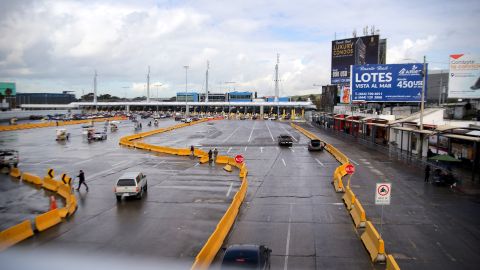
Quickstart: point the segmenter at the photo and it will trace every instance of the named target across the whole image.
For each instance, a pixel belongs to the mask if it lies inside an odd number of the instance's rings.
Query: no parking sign
[[[377,183],[376,185],[375,198],[375,204],[378,205],[390,205],[391,191],[391,183]]]

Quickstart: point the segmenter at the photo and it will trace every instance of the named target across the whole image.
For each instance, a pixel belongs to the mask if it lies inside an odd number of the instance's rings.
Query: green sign
[[[4,82],[0,82],[0,94],[4,96],[15,96],[16,94],[16,87],[15,83]]]

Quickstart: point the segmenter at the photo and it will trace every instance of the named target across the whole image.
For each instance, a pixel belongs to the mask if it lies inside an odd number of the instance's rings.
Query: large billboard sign
[[[16,85],[15,83],[5,82],[0,82],[0,94],[4,96],[15,96],[16,94]]]
[[[350,88],[352,93],[351,102],[421,102],[421,94],[423,82],[422,69],[423,71],[423,64],[398,64],[376,65],[356,65],[352,66],[351,77],[351,84]]]
[[[375,64],[379,64],[379,35],[373,35],[369,36],[359,37],[332,41],[332,50],[331,73],[331,84],[349,84],[350,80],[350,66],[354,65]]]
[[[450,56],[450,64],[448,98],[480,98],[480,56],[469,55],[463,54],[455,54]]]

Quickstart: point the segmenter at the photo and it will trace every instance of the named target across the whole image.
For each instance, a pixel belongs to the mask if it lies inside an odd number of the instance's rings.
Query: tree
[[[81,99],[83,101],[93,101],[94,95],[94,93],[88,93],[88,94],[81,96],[80,100]]]

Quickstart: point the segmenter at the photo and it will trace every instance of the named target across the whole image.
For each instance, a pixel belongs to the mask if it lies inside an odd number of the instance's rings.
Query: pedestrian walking
[[[217,148],[214,148],[213,155],[213,159],[214,165],[218,156],[218,152]]]
[[[195,149],[193,145],[192,144],[190,148],[191,154],[191,155],[192,160],[195,156]]]
[[[425,168],[425,177],[424,182],[427,183],[429,182],[429,178],[431,170],[431,169],[430,165],[427,164]]]
[[[89,191],[88,185],[85,182],[85,178],[83,170],[81,170],[80,169],[79,174],[77,177],[79,178],[79,184],[77,189],[75,190],[79,191],[82,184],[85,185],[87,192]]]
[[[210,149],[208,153],[209,163],[210,166],[212,163],[212,157],[213,153],[211,149]]]

